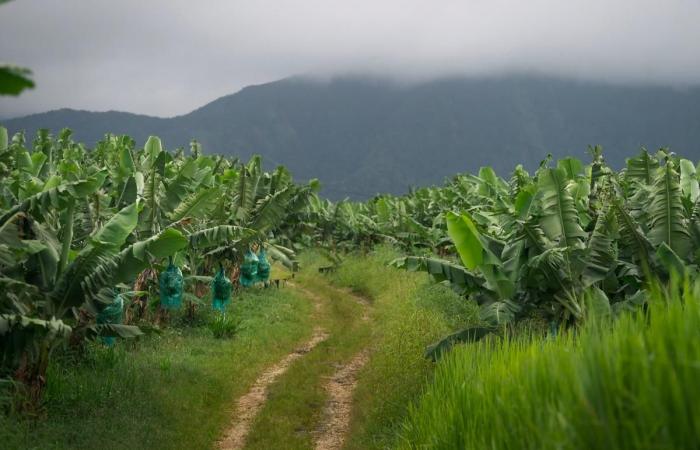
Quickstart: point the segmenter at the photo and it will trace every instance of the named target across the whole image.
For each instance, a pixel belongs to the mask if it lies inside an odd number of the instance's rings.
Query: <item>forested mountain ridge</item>
[[[12,133],[25,128],[30,135],[40,128],[60,129],[66,126],[74,130],[76,140],[92,144],[108,132],[129,134],[142,143],[150,135],[159,135],[168,148],[187,147],[192,137],[202,142],[205,152],[237,155],[244,159],[255,153],[262,154],[267,165],[284,164],[300,179],[321,178],[324,194],[332,198],[366,198],[378,192],[403,193],[408,187],[437,183],[457,172],[478,170],[480,166],[489,165],[504,176],[517,162],[533,169],[549,152],[556,156],[572,155],[586,160],[587,145],[600,144],[610,165],[619,166],[642,145],[652,149],[665,145],[691,159],[700,159],[700,87],[680,89],[656,86],[625,86],[537,77],[467,78],[446,79],[410,85],[357,77],[320,81],[292,78],[246,88],[234,94],[225,96],[183,116],[161,118],[118,112],[93,112],[64,109],[3,121]]]

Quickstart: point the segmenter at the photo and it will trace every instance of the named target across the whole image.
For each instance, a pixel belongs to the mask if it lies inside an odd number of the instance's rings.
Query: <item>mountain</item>
[[[490,165],[506,176],[518,162],[533,170],[548,152],[556,156],[573,155],[587,161],[587,145],[602,144],[608,163],[618,167],[643,145],[651,149],[666,146],[688,158],[700,159],[700,86],[682,89],[656,86],[625,86],[536,77],[446,79],[409,85],[363,78],[341,78],[325,81],[291,78],[247,88],[214,101],[186,115],[166,119],[118,112],[90,112],[65,109],[4,121],[11,133],[23,129],[32,134],[39,128],[73,128],[76,139],[92,144],[108,132],[129,134],[142,144],[151,133],[160,136],[168,148],[186,147],[192,137],[200,141],[207,152],[249,157],[252,153],[262,154],[267,164],[286,164],[299,179],[319,178],[324,186],[323,193],[331,198],[365,198],[379,192],[403,193],[408,187],[438,183],[457,172],[478,170],[479,166]]]

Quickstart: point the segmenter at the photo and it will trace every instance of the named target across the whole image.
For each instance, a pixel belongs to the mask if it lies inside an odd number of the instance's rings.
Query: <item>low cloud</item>
[[[19,0],[0,6],[0,58],[33,68],[38,88],[17,98],[0,97],[0,118],[64,107],[95,110],[115,109],[164,116],[183,114],[211,100],[246,86],[297,74],[325,77],[348,74],[367,74],[412,82],[447,76],[486,76],[511,73],[532,73],[618,83],[679,85],[700,84],[700,2],[693,0],[592,0],[468,1],[364,0],[346,1],[312,0],[200,1],[160,0],[138,1]]]

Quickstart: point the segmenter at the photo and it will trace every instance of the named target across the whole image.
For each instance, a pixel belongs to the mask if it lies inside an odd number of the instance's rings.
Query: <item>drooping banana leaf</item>
[[[51,294],[57,309],[56,313],[60,314],[68,308],[82,305],[87,299],[88,292],[82,284],[90,277],[94,277],[100,267],[109,263],[119,250],[136,226],[138,218],[138,207],[135,203],[124,208],[116,214],[99,230],[91,237],[89,244],[81,250],[74,261],[61,273]],[[104,284],[92,290],[94,294],[101,288],[110,284]]]
[[[221,225],[194,232],[188,235],[189,244],[192,248],[201,249],[217,246],[235,241],[250,239],[258,235],[257,231],[249,228],[227,225]]]
[[[656,171],[659,166],[659,162],[657,158],[652,155],[650,155],[646,149],[642,149],[641,153],[637,157],[629,158],[627,160],[627,165],[626,178],[640,182],[647,185],[651,184],[655,176]]]
[[[611,199],[611,207],[617,220],[620,236],[621,248],[630,253],[640,264],[644,270],[648,270],[652,268],[650,254],[652,247],[650,242],[640,228],[638,223],[634,220],[622,204],[618,199]]]
[[[575,180],[579,176],[583,174],[584,168],[582,163],[579,159],[568,157],[557,161],[557,168],[564,170],[566,177],[570,180]]]
[[[173,222],[177,222],[186,217],[193,218],[206,218],[212,211],[215,207],[221,193],[218,188],[209,188],[207,189],[202,189],[189,195],[174,209],[170,215],[169,220]]]
[[[518,303],[508,300],[491,302],[480,305],[479,312],[479,319],[481,323],[488,324],[488,328],[496,328],[513,321],[516,315],[520,312],[522,308]]]
[[[544,291],[548,290],[559,291],[564,291],[568,289],[572,282],[566,269],[567,265],[566,258],[567,249],[559,247],[556,247],[547,249],[543,252],[530,258],[528,262],[527,271],[527,282],[530,287]]]
[[[478,327],[473,327],[460,330],[427,347],[425,353],[425,357],[430,359],[436,361],[446,352],[450,350],[455,345],[459,343],[474,342],[479,341],[496,330],[492,328]]]
[[[165,197],[161,203],[161,208],[166,215],[171,215],[173,211],[187,199],[188,195],[192,195],[201,187],[206,188],[210,186],[203,185],[202,181],[209,175],[211,175],[211,169],[208,167],[202,168],[198,168],[197,160],[187,160],[183,166],[179,168],[177,176],[172,180],[167,180],[167,189]],[[222,195],[220,199],[224,200],[226,196]]]
[[[238,184],[234,198],[235,217],[242,222],[246,222],[254,207],[258,196],[258,186],[260,181],[261,169],[261,162],[260,157],[256,156],[251,159],[247,165],[242,165],[240,171],[238,178]]]
[[[564,169],[541,169],[538,176],[538,186],[542,194],[542,216],[540,220],[541,227],[549,239],[563,246],[574,248],[583,248],[586,235],[580,224],[578,215],[573,198],[566,188],[568,181]]]
[[[51,289],[58,271],[59,255],[59,251],[61,247],[55,235],[45,227],[34,220],[31,225],[35,239],[43,245],[41,251],[32,254],[26,264],[29,269],[37,274],[36,282],[42,289],[47,290]]]
[[[8,64],[0,64],[0,95],[8,95],[17,96],[24,90],[34,88],[35,84],[31,79],[31,70],[26,68]]]
[[[30,312],[40,306],[43,299],[43,295],[35,285],[19,280],[3,276],[0,276],[0,292],[3,292],[0,296],[0,313],[7,314],[29,315]]]
[[[106,324],[93,324],[87,327],[94,335],[102,337],[118,337],[127,339],[142,336],[144,333],[138,326],[119,324],[104,323]]]
[[[611,312],[611,305],[607,294],[601,289],[594,286],[590,286],[585,290],[583,295],[585,308],[585,313],[587,318],[605,318],[610,316]]]
[[[458,215],[452,212],[447,212],[446,218],[448,233],[455,245],[455,247],[463,263],[466,268],[472,270],[481,265],[484,257],[483,253],[484,249],[480,239],[480,235],[475,226],[467,214]]]
[[[54,318],[47,320],[15,314],[2,314],[0,317],[0,336],[5,335],[19,329],[20,330],[33,328],[40,329],[50,337],[64,337],[69,335],[72,328],[60,320]]]
[[[654,182],[653,195],[651,203],[648,207],[649,213],[649,240],[655,247],[665,243],[683,260],[689,253],[691,246],[691,242],[683,207],[679,176],[672,161],[669,159],[664,167],[658,169]]]
[[[295,260],[290,256],[283,251],[277,246],[272,244],[267,244],[266,249],[271,259],[275,261],[279,261],[283,266],[292,271],[298,270],[298,261]]]
[[[170,227],[143,241],[137,242],[126,247],[117,253],[112,252],[102,257],[98,264],[83,277],[80,283],[83,301],[90,303],[97,299],[101,290],[119,283],[131,282],[138,274],[149,266],[152,260],[159,260],[173,255],[188,245],[188,239],[180,232]]]
[[[414,272],[419,271],[426,271],[436,282],[448,281],[456,291],[463,293],[475,292],[483,288],[486,280],[462,266],[448,261],[434,258],[409,256],[407,257],[397,258],[388,264],[392,266]]]
[[[31,213],[34,218],[39,219],[51,208],[60,208],[68,198],[80,199],[91,195],[101,187],[105,180],[107,175],[107,171],[101,171],[83,180],[66,183],[28,197],[5,212],[0,217],[0,226],[4,223],[17,212],[22,211],[27,211]]]
[[[129,204],[136,202],[137,198],[137,187],[136,180],[134,176],[129,176],[120,186],[119,192],[120,192],[116,202],[116,207],[122,207]]]
[[[624,312],[634,312],[639,310],[641,306],[645,304],[647,301],[648,296],[646,290],[639,290],[634,294],[629,296],[622,301],[616,302],[612,304],[612,310],[614,314],[618,315]]]
[[[688,198],[690,203],[694,204],[700,196],[700,184],[699,184],[695,166],[692,162],[686,159],[680,159],[680,176],[681,190],[684,197]]]
[[[499,256],[504,251],[502,242],[479,233],[469,215],[465,213],[457,215],[448,211],[446,218],[449,233],[461,258],[467,269],[474,269],[478,268],[486,280],[485,288],[497,292],[500,299],[509,299],[515,291],[514,281],[503,270],[503,264]]]
[[[508,300],[515,294],[516,288],[514,280],[503,269],[503,263],[500,258],[490,251],[484,251],[484,262],[478,267],[486,281],[484,287],[497,293],[499,300]]]
[[[682,259],[665,243],[661,243],[656,252],[657,259],[671,276],[682,276],[686,274],[686,266]]]
[[[287,214],[288,202],[293,194],[292,188],[286,188],[282,190],[260,199],[255,208],[251,213],[251,217],[249,227],[261,232],[265,232],[277,224]]]
[[[107,245],[112,245],[118,247],[122,245],[136,227],[138,219],[138,204],[134,203],[125,207],[117,213],[102,227],[91,237],[91,242]]]
[[[8,132],[6,128],[2,126],[0,126],[0,152],[1,152],[7,149],[9,142],[8,136]]]
[[[583,286],[586,287],[605,279],[614,268],[616,257],[613,246],[612,228],[611,223],[614,217],[610,208],[601,211],[597,219],[596,225],[589,239],[586,251],[585,261],[582,276]]]

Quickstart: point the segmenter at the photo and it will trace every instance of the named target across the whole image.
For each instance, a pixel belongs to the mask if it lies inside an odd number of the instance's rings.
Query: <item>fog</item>
[[[614,83],[655,84],[682,86],[700,84],[700,2],[693,0],[624,0],[436,1],[398,0],[312,1],[258,0],[252,1],[108,0],[17,0],[0,6],[0,59],[32,68],[37,87],[17,97],[0,97],[0,117],[9,117],[63,107],[94,110],[120,110],[163,116],[181,115],[218,97],[245,87],[299,74],[320,78],[351,74],[385,77],[408,84],[445,76],[488,76],[514,73],[540,74]]]

